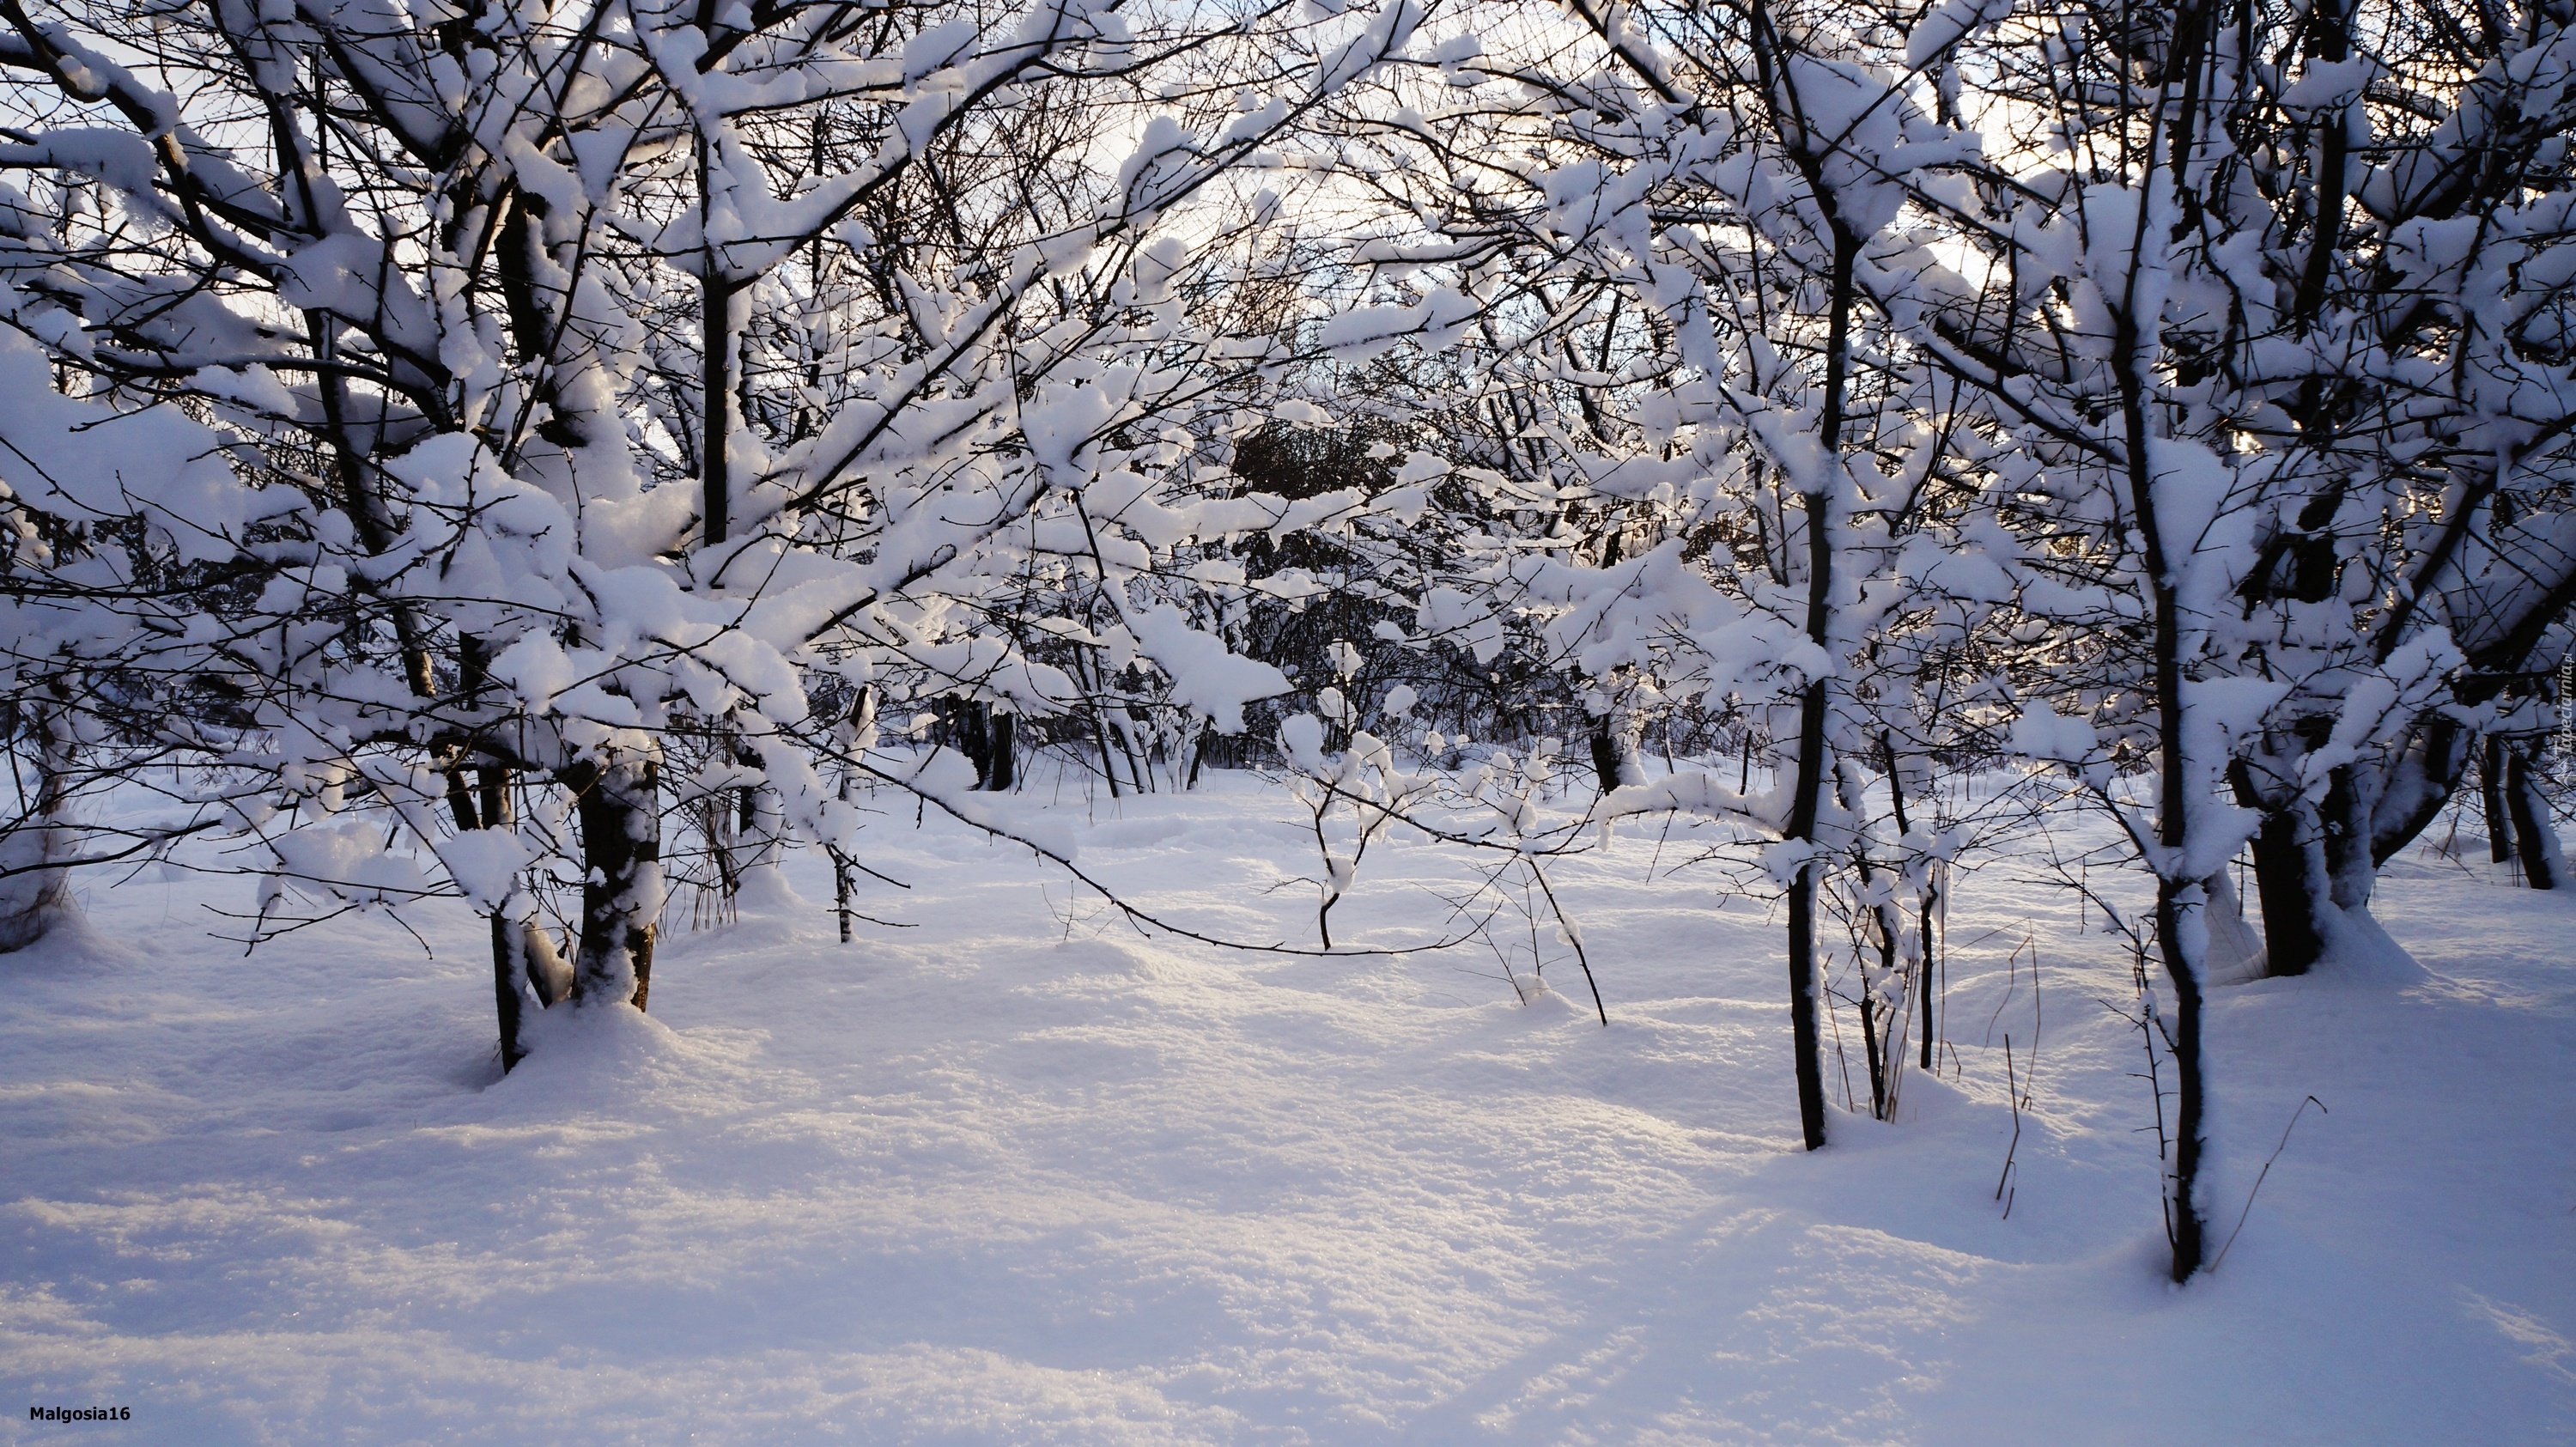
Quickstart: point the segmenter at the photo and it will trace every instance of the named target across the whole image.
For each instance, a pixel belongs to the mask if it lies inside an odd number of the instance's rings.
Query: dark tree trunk
[[[525,1056],[521,1035],[526,996],[522,983],[525,972],[521,951],[524,936],[504,912],[496,911],[488,916],[494,971],[494,987],[501,1058],[505,1075]]]
[[[2205,1109],[2201,1033],[2201,993],[2197,967],[2181,944],[2181,926],[2185,910],[2179,896],[2187,886],[2160,879],[2157,905],[2160,952],[2176,994],[2171,1049],[2177,1075],[2174,1163],[2168,1203],[2172,1250],[2170,1278],[2178,1283],[2197,1272],[2205,1254],[2204,1223],[2197,1199]]]
[[[828,851],[834,870],[835,909],[838,925],[839,943],[848,944],[853,938],[852,900],[854,891],[854,872],[850,860],[838,847],[830,847]]]
[[[1822,1079],[1815,938],[1816,864],[1812,856],[1800,863],[1788,890],[1787,957],[1798,1102],[1804,1145],[1811,1151],[1825,1144],[1825,1099]],[[1801,700],[1799,745],[1787,839],[1813,844],[1826,774],[1826,681],[1817,678],[1806,683]],[[1804,498],[1812,545],[1808,633],[1821,643],[1825,636],[1830,580],[1830,551],[1826,536],[1830,498],[1811,493]]]
[[[1607,716],[1597,721],[1590,739],[1590,749],[1595,768],[1599,794],[1606,795],[1620,786],[1620,762],[1618,745],[1612,734]]]
[[[1918,955],[1913,989],[1919,1005],[1918,1067],[1929,1071],[1934,1065],[1934,1033],[1935,1023],[1932,978],[1935,909],[1938,902],[1938,887],[1933,881],[1935,864],[1925,863],[1925,883],[1918,900]],[[1900,838],[1911,834],[1905,791],[1892,735],[1883,733],[1881,740],[1889,783],[1892,811]]]
[[[1812,862],[1801,865],[1790,887],[1788,898],[1788,967],[1796,1083],[1803,1142],[1812,1151],[1825,1145],[1825,1108],[1814,978],[1814,925],[1815,883]]]
[[[1874,1119],[1888,1120],[1892,1075],[1896,1062],[1893,1053],[1894,1029],[1898,1016],[1894,1006],[1882,1011],[1870,973],[1865,966],[1859,970],[1860,990],[1857,998]],[[1871,918],[1876,930],[1875,950],[1878,956],[1878,982],[1898,979],[1901,920],[1890,890],[1890,902],[1870,905]],[[1864,895],[1874,895],[1877,869],[1865,846],[1855,852],[1854,862]],[[1854,774],[1843,773],[1838,786],[1839,803],[1848,814],[1858,816],[1865,802],[1854,792]],[[1901,789],[1890,776],[1893,796],[1901,801]]]
[[[2333,768],[2323,807],[2324,827],[2322,832],[2331,906],[2339,912],[2356,913],[2366,910],[2375,887],[2377,860],[2372,851],[2374,803],[2379,781],[2374,771],[2349,763]]]
[[[538,972],[528,968],[526,933],[537,928],[533,921],[513,918],[506,901],[489,916],[497,1022],[505,1074],[525,1055],[520,1036],[533,985],[537,991],[533,1001],[541,1007],[554,1002],[544,998]],[[512,822],[508,769],[489,766],[478,771],[477,812],[480,828],[504,828]]]
[[[1818,977],[1815,943],[1817,864],[1812,854],[1800,863],[1789,888],[1788,961],[1796,1076],[1803,1141],[1810,1151],[1825,1144],[1825,1103],[1821,1069],[1821,1038],[1817,1016]],[[1839,466],[1845,388],[1849,364],[1849,329],[1855,298],[1853,278],[1860,242],[1838,222],[1834,224],[1829,327],[1820,432],[1834,465]],[[1798,752],[1786,838],[1813,845],[1827,776],[1827,680],[1807,680],[1801,695]],[[1829,649],[1832,587],[1831,491],[1801,491],[1809,549],[1805,633],[1817,646]]]
[[[2158,864],[2156,907],[2160,954],[2177,996],[2171,1047],[2178,1078],[2174,1168],[2167,1195],[2171,1279],[2180,1284],[2203,1264],[2205,1231],[2198,1198],[2204,1087],[2200,1030],[2200,964],[2183,930],[2202,882],[2170,872],[2190,841],[2194,801],[2189,786],[2190,752],[2183,699],[2185,625],[2175,569],[2168,557],[2160,524],[2143,381],[2134,369],[2141,327],[2133,293],[2124,291],[2113,327],[2112,355],[2116,358],[2129,501],[2144,548],[2142,573],[2152,604],[2151,654],[2157,729],[2158,782],[2157,837],[2166,862]],[[2176,18],[2177,39],[2198,20],[2188,6]]]
[[[529,998],[519,925],[511,918],[506,897],[487,915],[491,946],[498,1046],[505,1075],[523,1059],[522,1028]],[[452,756],[446,772],[446,795],[455,827],[461,832],[504,827],[511,821],[510,772],[505,766],[487,766],[475,771],[475,787],[469,789],[463,756]],[[488,683],[488,651],[482,640],[468,635],[459,642],[460,687],[469,697],[478,694]]]
[[[2513,829],[2516,853],[2526,884],[2535,890],[2555,890],[2563,866],[2548,805],[2531,768],[2529,746],[2509,748],[2505,788],[2507,813]]]
[[[983,773],[985,790],[1001,792],[1009,791],[1015,785],[1015,715],[993,712],[987,709],[989,719],[987,761]]]
[[[1889,1084],[1895,1060],[1890,1057],[1897,1020],[1895,1009],[1882,1012],[1877,1007],[1874,988],[1865,970],[1861,977],[1860,1010],[1873,1106],[1873,1118],[1884,1120],[1889,1119]],[[1878,947],[1882,980],[1893,980],[1898,977],[1899,916],[1893,904],[1883,904],[1872,907],[1879,933]],[[1863,884],[1866,888],[1870,880],[1864,864]],[[1882,1048],[1881,1030],[1887,1032],[1886,1049]]]
[[[1108,726],[1101,714],[1099,706],[1094,704],[1091,721],[1101,757],[1101,769],[1113,800],[1122,796],[1115,765]]]
[[[2492,863],[2505,863],[2514,856],[2514,823],[2509,817],[2504,799],[2505,743],[2501,736],[2489,735],[2484,741],[2482,764],[2480,772],[2483,816]]]
[[[2330,893],[2322,849],[2316,846],[2314,811],[2296,799],[2288,807],[2267,811],[2251,845],[2256,884],[2265,940],[2266,974],[2290,976],[2307,973],[2322,956],[2325,939],[2316,908]]]
[[[1887,1118],[1886,1070],[1879,1035],[1879,1014],[1872,989],[1864,971],[1858,1004],[1865,1049],[1865,1059],[1872,1101],[1872,1118],[1882,1120]]]
[[[2203,888],[2199,881],[2159,875],[2156,909],[2160,954],[2176,996],[2170,1047],[2178,1078],[2173,1170],[2167,1202],[2172,1251],[2169,1277],[2179,1284],[2196,1273],[2204,1261],[2205,1227],[2198,1196],[2205,1108],[2202,1053],[2200,962],[2185,943],[2183,925],[2192,907],[2184,893]],[[2171,857],[2179,857],[2188,839],[2187,749],[2183,713],[2179,599],[2152,541],[2148,569],[2155,600],[2155,662],[2159,703],[2160,766],[2159,841]],[[2140,503],[2142,531],[2151,540],[2158,537],[2149,488],[2142,483],[2132,491]],[[2130,433],[2141,445],[2145,434],[2141,425]]]
[[[564,771],[564,781],[576,793],[585,875],[582,929],[574,967],[573,998],[578,1003],[622,998],[645,1010],[662,892],[657,762],[618,754],[603,762],[585,760]]]
[[[729,532],[730,491],[729,446],[736,379],[737,344],[731,321],[731,298],[739,288],[727,275],[715,245],[703,246],[700,259],[700,316],[702,335],[701,514],[703,545],[711,547],[726,540]],[[716,160],[704,135],[699,136],[697,152],[701,234],[705,236],[712,199],[710,172]]]
[[[1920,1001],[1919,1012],[1920,1039],[1917,1065],[1924,1070],[1932,1070],[1935,1062],[1935,952],[1934,929],[1939,900],[1938,885],[1927,885],[1920,902],[1919,955],[1917,966],[1917,989]],[[1927,880],[1934,877],[1931,871],[1937,866],[1927,866]]]
[[[833,866],[836,916],[840,943],[847,944],[854,940],[852,903],[855,883],[854,861],[837,845],[826,843],[827,854]],[[850,782],[846,771],[838,785],[837,798],[844,803],[849,802]]]
[[[2372,856],[2376,864],[2384,864],[2419,836],[2451,802],[2472,755],[2460,726],[2439,716],[2425,720],[2386,768],[2373,810]]]

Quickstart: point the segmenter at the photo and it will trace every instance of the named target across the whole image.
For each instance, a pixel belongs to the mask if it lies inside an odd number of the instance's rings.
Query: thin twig
[[[2237,1236],[2242,1230],[2254,1199],[2274,1162],[2285,1149],[2291,1132],[2309,1104],[2315,1104],[2321,1113],[2331,1114],[2318,1098],[2311,1094],[2304,1098],[2285,1127],[2282,1138],[2260,1172],[2248,1195],[2238,1221],[2216,1259],[2211,1262],[2208,1270],[2215,1273]]]

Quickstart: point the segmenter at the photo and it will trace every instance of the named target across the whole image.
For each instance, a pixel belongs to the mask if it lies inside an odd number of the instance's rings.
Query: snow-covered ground
[[[865,861],[913,887],[863,886],[862,907],[895,922],[842,947],[821,904],[694,932],[677,904],[645,1017],[554,1019],[519,1072],[498,1078],[482,937],[461,906],[410,910],[435,957],[381,916],[345,919],[240,955],[201,906],[248,907],[244,880],[86,880],[92,934],[0,961],[0,1440],[129,1442],[1400,1442],[2519,1443],[2576,1438],[2576,900],[2506,888],[2418,850],[2391,868],[2376,913],[2424,970],[2258,983],[2217,992],[2212,1019],[2220,1238],[2303,1097],[2314,1094],[2221,1269],[2179,1292],[2163,1283],[2151,1106],[2119,947],[2006,865],[1966,882],[1952,915],[1945,1075],[1910,1082],[1898,1124],[1839,1114],[1827,1152],[1795,1152],[1779,934],[1762,907],[1689,872],[1648,882],[1653,829],[1561,868],[1612,1012],[1603,1030],[1567,960],[1525,1005],[1486,954],[1323,960],[1227,953],[1141,936],[1024,854],[904,809],[873,834]],[[1250,938],[1310,925],[1311,890],[1260,891],[1313,869],[1283,797],[1232,776],[1197,795],[1130,800],[1083,837],[1085,865],[1190,920]],[[1378,939],[1436,924],[1459,866],[1432,844],[1377,848],[1336,933]],[[2005,1217],[2006,1037],[2035,1072]],[[29,1423],[25,1406],[129,1406],[124,1425]],[[789,866],[808,900],[830,897],[818,860]]]

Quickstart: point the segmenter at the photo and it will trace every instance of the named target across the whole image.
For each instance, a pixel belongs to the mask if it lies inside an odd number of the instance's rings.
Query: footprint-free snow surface
[[[2576,908],[2418,850],[2391,867],[2376,913],[2414,958],[2214,991],[2210,1022],[2219,1239],[2307,1097],[2221,1268],[2179,1291],[2162,1280],[2156,1123],[2125,946],[2007,863],[1962,882],[1951,917],[1942,1068],[1907,1080],[1894,1124],[1837,1111],[1826,1152],[1796,1152],[1778,922],[1647,826],[1556,870],[1609,1003],[1605,1030],[1564,947],[1507,910],[1485,943],[1444,954],[1321,960],[1228,952],[1137,931],[1025,853],[904,808],[870,836],[860,906],[886,922],[838,944],[819,861],[791,860],[786,891],[706,930],[676,900],[645,1015],[550,1012],[530,1060],[504,1080],[492,1055],[488,957],[462,905],[405,908],[432,954],[383,914],[344,917],[243,953],[208,907],[249,908],[248,879],[82,876],[90,926],[0,963],[0,1440],[100,1442],[1399,1442],[2514,1443],[2576,1440]],[[1241,939],[1313,940],[1311,860],[1286,797],[1233,776],[1193,795],[1107,803],[1080,841],[1084,866],[1180,920]],[[1467,876],[1449,850],[1385,840],[1333,920],[1341,942],[1422,938]],[[1843,1005],[1827,1078],[1867,1105],[1854,1015]],[[30,1423],[27,1406],[130,1408],[124,1423]]]

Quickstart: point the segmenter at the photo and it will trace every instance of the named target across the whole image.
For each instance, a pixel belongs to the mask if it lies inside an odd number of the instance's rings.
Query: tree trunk
[[[1595,720],[1589,743],[1599,789],[1604,795],[1624,785],[1637,785],[1647,782],[1639,757],[1637,739],[1633,729],[1633,719],[1626,719],[1615,710]]]
[[[950,694],[942,697],[938,705],[939,725],[936,740],[953,748],[974,767],[977,789],[985,788],[990,777],[990,730],[986,704],[962,695]]]
[[[1815,951],[1816,860],[1812,854],[1800,862],[1789,889],[1787,953],[1796,1083],[1803,1140],[1811,1152],[1825,1145],[1825,1100],[1821,1069],[1821,1039],[1817,1011],[1817,973]],[[1827,683],[1821,678],[1808,681],[1802,692],[1798,752],[1786,838],[1810,844],[1814,843],[1826,771]],[[1821,644],[1825,640],[1830,593],[1830,545],[1826,535],[1830,497],[1807,493],[1804,500],[1811,542],[1808,634]]]
[[[1815,951],[1816,860],[1812,852],[1798,867],[1789,890],[1788,965],[1797,1087],[1804,1144],[1811,1151],[1825,1144],[1825,1106],[1816,998],[1818,991]],[[1820,430],[1832,466],[1839,467],[1845,388],[1849,364],[1849,328],[1855,297],[1853,279],[1860,241],[1834,224],[1829,327]],[[1813,845],[1827,776],[1827,679],[1808,679],[1801,693],[1797,768],[1785,838]],[[1832,597],[1831,514],[1835,499],[1826,478],[1800,494],[1807,532],[1808,566],[1805,633],[1817,646],[1830,650]]]
[[[1617,742],[1613,737],[1609,718],[1605,715],[1596,721],[1590,740],[1590,748],[1596,774],[1598,792],[1604,796],[1615,790],[1621,783]]]
[[[2484,740],[2481,774],[2482,813],[2490,849],[2490,863],[2501,864],[2510,860],[2514,853],[2514,827],[2504,802],[2505,744],[2501,736],[2489,735]]]
[[[2323,841],[2331,907],[2341,913],[2365,912],[2375,888],[2377,861],[2372,851],[2374,806],[2379,780],[2374,771],[2349,763],[2333,768],[2323,807],[2324,822]]]
[[[735,832],[740,851],[737,856],[737,889],[743,880],[761,878],[775,885],[784,856],[787,830],[784,802],[776,790],[763,783],[744,785],[737,790]],[[736,763],[757,769],[764,763],[758,752],[746,747],[737,751]]]
[[[36,943],[72,907],[65,860],[72,847],[67,817],[72,744],[68,720],[57,706],[21,704],[22,716],[35,736],[32,763],[35,776],[32,794],[22,794],[20,815],[0,837],[0,899],[0,953],[14,952]]]
[[[1788,891],[1787,954],[1796,1083],[1803,1140],[1807,1150],[1820,1149],[1826,1140],[1815,953],[1816,860],[1812,854],[1800,862]],[[1808,681],[1801,696],[1799,743],[1786,837],[1792,841],[1814,843],[1827,765],[1827,682],[1821,678]],[[1829,606],[1830,548],[1826,536],[1830,498],[1810,493],[1804,497],[1811,544],[1808,633],[1823,643]]]
[[[2214,982],[2237,982],[2269,974],[2263,938],[2245,921],[2243,903],[2225,866],[2204,880],[2204,917],[2207,923],[2207,944],[2203,958],[2204,976]]]
[[[499,1046],[503,1070],[507,1075],[525,1056],[521,1038],[527,995],[522,982],[529,976],[523,955],[525,943],[524,933],[505,911],[496,911],[487,916],[493,961],[493,974]]]
[[[2198,906],[2185,895],[2202,887],[2160,878],[2157,905],[2160,953],[2175,992],[2174,1026],[2169,1043],[2177,1074],[2174,1168],[2168,1184],[2168,1217],[2172,1251],[2169,1277],[2177,1283],[2187,1280],[2203,1264],[2206,1230],[2198,1198],[2205,1110],[2201,1031],[2201,991],[2197,965],[2186,945],[2183,931]]]
[[[524,955],[524,921],[533,917],[534,903],[514,889],[486,916],[491,944],[498,1044],[505,1075],[525,1056],[521,1037],[531,978]],[[467,787],[467,754],[459,751],[449,754],[446,764],[446,796],[454,826],[461,833],[505,827],[513,821],[510,768],[492,763],[474,770],[474,788]],[[478,701],[490,684],[488,643],[468,633],[458,639],[459,690],[469,700]]]
[[[2314,810],[2303,801],[2294,799],[2288,807],[2267,811],[2251,845],[2258,900],[2263,924],[2267,975],[2290,976],[2305,974],[2322,956],[2325,938],[2317,906],[2328,898],[2329,888]]]
[[[1876,994],[1881,983],[1891,985],[1902,977],[1899,955],[1902,924],[1894,899],[1895,882],[1891,882],[1886,901],[1868,905],[1875,928],[1878,972],[1874,979],[1865,960],[1857,962],[1860,988],[1857,998],[1874,1119],[1889,1120],[1894,1071],[1899,1062],[1895,1055],[1896,1027],[1902,1020],[1902,1004],[1891,991],[1887,1008],[1882,1011]],[[1876,895],[1877,866],[1871,861],[1866,837],[1854,853],[1854,864],[1864,896]],[[1857,817],[1865,803],[1857,793],[1857,777],[1854,771],[1838,771],[1838,802],[1846,812]],[[1895,797],[1901,799],[1901,788],[1890,778]]]
[[[1934,995],[1932,975],[1936,907],[1939,897],[1935,861],[1924,861],[1923,886],[1918,896],[1918,945],[1913,984],[1914,997],[1919,1004],[1918,1068],[1929,1071],[1934,1067]],[[1899,760],[1891,734],[1882,733],[1881,739],[1890,791],[1892,812],[1900,840],[1912,834]]]
[[[545,992],[551,973],[541,965],[531,965],[529,934],[541,932],[534,919],[534,901],[516,889],[488,916],[499,1044],[505,1075],[525,1056],[521,1033],[529,1004],[542,1008],[561,998],[560,990],[551,999]],[[512,823],[508,768],[487,767],[478,771],[478,786],[471,813],[463,791],[461,769],[451,773],[451,802],[462,828],[505,828]],[[468,652],[479,660],[479,647]]]
[[[1887,1119],[1887,1073],[1879,1033],[1879,1013],[1876,1007],[1875,995],[1867,971],[1862,970],[1858,1005],[1865,1050],[1865,1061],[1872,1102],[1872,1119]]]
[[[700,259],[701,383],[701,545],[712,547],[728,537],[730,504],[729,448],[735,385],[736,341],[730,313],[738,284],[728,277],[718,248],[711,241],[703,246]],[[712,201],[710,172],[716,160],[713,143],[702,133],[697,144],[701,235],[709,228]]]
[[[2374,806],[2371,851],[2375,863],[2383,864],[2416,839],[2449,804],[2467,767],[2471,753],[2459,724],[2437,716],[2425,720],[2384,766]]]
[[[537,918],[537,901],[523,890],[513,889],[489,917],[496,1010],[504,1074],[524,1058],[523,1029],[531,1007],[541,1010],[563,1002],[571,994],[572,972]],[[511,770],[498,766],[479,769],[476,806],[471,813],[461,788],[461,773],[451,775],[451,802],[460,821],[472,821],[471,827],[506,828],[514,819],[510,792]]]
[[[616,752],[603,761],[585,760],[564,770],[563,780],[576,794],[585,875],[582,928],[574,968],[573,999],[578,1003],[625,999],[641,1010],[647,1007],[651,962],[662,898],[657,760]]]
[[[2158,794],[2155,828],[2162,855],[2156,867],[2158,944],[2176,995],[2175,1028],[2170,1038],[2178,1085],[2174,1167],[2166,1198],[2172,1281],[2182,1283],[2198,1271],[2204,1259],[2205,1231],[2199,1200],[2204,1085],[2200,1031],[2201,979],[2199,906],[2202,881],[2174,872],[2191,840],[2195,800],[2190,787],[2191,755],[2185,708],[2185,622],[2175,569],[2161,533],[2144,387],[2133,366],[2139,347],[2140,320],[2125,293],[2115,317],[2112,353],[2117,359],[2129,501],[2144,548],[2142,572],[2152,606],[2151,654],[2157,730]]]
[[[1927,884],[1920,899],[1918,935],[1918,952],[1916,989],[1919,997],[1919,1068],[1929,1071],[1935,1067],[1935,921],[1940,909],[1940,888],[1938,882],[1938,862],[1926,866]]]
[[[2512,826],[2516,852],[2527,886],[2539,890],[2554,890],[2566,871],[2549,807],[2530,766],[2530,747],[2526,745],[2509,749],[2505,787],[2507,814]]]
[[[1015,734],[1015,715],[1008,713],[990,712],[988,759],[983,787],[990,791],[1007,792],[1014,787],[1016,779]]]
[[[843,944],[851,943],[853,939],[852,901],[854,892],[854,871],[850,859],[836,846],[826,846],[834,871],[835,905],[839,942]]]
[[[1825,1110],[1814,980],[1814,924],[1815,882],[1812,862],[1801,864],[1790,887],[1788,899],[1788,965],[1795,1072],[1802,1136],[1806,1148],[1813,1151],[1825,1144]]]

